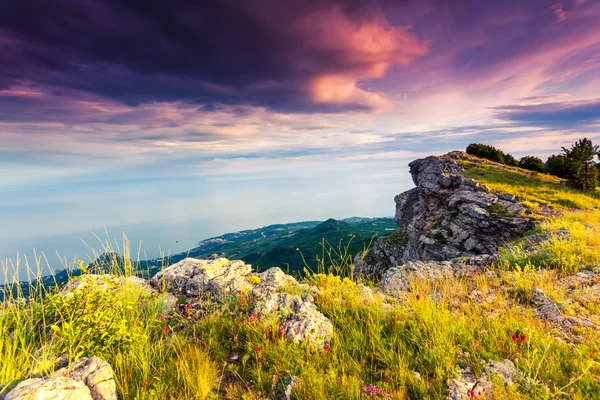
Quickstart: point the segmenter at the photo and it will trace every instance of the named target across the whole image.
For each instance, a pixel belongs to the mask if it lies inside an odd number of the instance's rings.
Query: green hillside
[[[394,218],[362,218],[354,217],[340,221],[332,219],[323,222],[313,221],[281,225],[272,225],[262,228],[224,235],[202,241],[199,246],[185,253],[174,255],[168,261],[168,265],[178,261],[186,256],[200,258],[211,258],[215,255],[231,259],[240,259],[252,265],[257,271],[263,271],[276,265],[291,273],[302,273],[306,263],[311,269],[317,266],[317,257],[322,258],[332,249],[337,252],[341,249],[348,255],[354,255],[361,251],[370,244],[374,237],[388,234],[398,229]]]

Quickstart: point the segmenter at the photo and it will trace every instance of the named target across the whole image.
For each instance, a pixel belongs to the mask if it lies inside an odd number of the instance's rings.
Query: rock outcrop
[[[493,387],[492,376],[496,377],[506,386],[514,384],[518,378],[519,374],[518,370],[512,361],[506,359],[502,361],[489,361],[485,366],[482,375],[477,379],[469,366],[460,371],[460,377],[453,379],[449,382],[449,392],[448,399],[452,400],[471,399],[493,399],[492,389]]]
[[[296,280],[276,267],[258,274],[252,273],[252,267],[242,261],[232,261],[222,258],[214,260],[200,260],[187,258],[163,270],[149,281],[155,289],[164,289],[177,296],[183,296],[191,300],[195,307],[202,307],[205,300],[224,303],[239,295],[248,296],[249,308],[258,315],[263,316],[276,314],[280,318],[285,337],[295,343],[304,343],[321,349],[328,344],[333,334],[333,326],[330,320],[320,313],[314,303],[312,296],[283,293],[285,287],[299,285]]]
[[[416,187],[395,197],[396,207],[396,219],[400,230],[392,236],[381,238],[376,242],[373,249],[355,260],[357,274],[373,278],[381,278],[386,270],[409,261],[446,261],[457,258],[496,254],[500,245],[511,238],[519,236],[533,227],[533,219],[526,215],[531,212],[512,195],[503,193],[492,193],[484,186],[463,174],[463,169],[457,160],[461,153],[457,152],[441,157],[433,156],[413,161],[409,165],[411,174]]]
[[[37,400],[41,399],[50,400],[118,400],[117,391],[112,368],[107,362],[97,357],[85,357],[76,361],[69,367],[63,368],[55,372],[53,377],[29,379],[21,382],[5,396],[5,400]]]
[[[551,324],[556,327],[570,339],[576,341],[580,340],[575,329],[580,327],[587,328],[591,328],[596,330],[600,328],[588,318],[581,316],[576,317],[572,316],[563,315],[558,305],[549,298],[541,289],[533,287],[532,292],[532,300],[537,316],[541,319]]]

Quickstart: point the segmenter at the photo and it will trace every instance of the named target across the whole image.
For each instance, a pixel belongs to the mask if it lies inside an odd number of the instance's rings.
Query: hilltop
[[[305,238],[313,246],[329,235],[344,237],[361,221],[327,221],[291,231],[281,226],[273,229],[274,246],[264,246],[260,230],[199,244],[228,257],[203,260],[187,257],[163,269],[148,280],[127,276],[87,273],[73,278],[61,292],[38,292],[29,300],[18,298],[6,302],[0,313],[0,333],[7,339],[0,348],[1,359],[12,361],[0,367],[0,394],[16,387],[6,399],[15,400],[23,392],[43,394],[46,387],[68,387],[99,398],[148,399],[156,398],[269,399],[507,399],[600,398],[600,234],[600,197],[597,192],[583,193],[568,187],[563,179],[473,157],[459,151],[415,161],[409,165],[416,188],[395,197],[397,231],[379,238],[350,263],[348,258],[320,257],[315,271],[296,277],[266,265],[290,245],[289,238]],[[266,263],[258,272],[240,258],[255,253]],[[242,243],[256,241],[261,250],[245,253]]]

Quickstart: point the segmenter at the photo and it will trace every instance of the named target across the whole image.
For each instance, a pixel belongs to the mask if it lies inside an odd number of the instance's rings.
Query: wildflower
[[[164,328],[164,332],[166,335],[169,331],[169,327],[167,324]]]
[[[526,335],[524,334],[522,334],[520,338],[520,343],[524,343],[527,339]]]
[[[279,333],[281,338],[283,338],[285,331],[285,329],[283,325],[280,325],[278,329]]]
[[[416,294],[416,299],[418,302],[421,298],[421,295],[420,294]]]
[[[256,350],[258,356],[261,357],[262,355],[262,350],[261,346],[258,346]]]
[[[518,337],[517,339],[517,334],[515,333],[514,332],[511,336],[513,342],[516,343],[517,343]]]
[[[590,353],[589,356],[592,360],[594,357],[593,353]]]
[[[327,351],[325,352],[329,351],[330,347],[329,348],[329,344],[326,344],[324,347],[324,351]]]
[[[469,393],[469,397],[471,398],[475,398],[475,394],[474,390],[469,390],[468,393]]]

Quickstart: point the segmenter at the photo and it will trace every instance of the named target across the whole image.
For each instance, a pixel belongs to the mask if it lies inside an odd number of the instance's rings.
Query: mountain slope
[[[316,256],[323,257],[323,251],[336,250],[340,247],[346,249],[350,255],[355,255],[369,245],[373,238],[393,232],[398,228],[393,218],[360,218],[354,217],[341,221],[330,219],[323,222],[313,221],[281,225],[273,225],[262,228],[234,233],[208,239],[201,242],[199,246],[187,252],[171,256],[168,263],[172,264],[186,257],[211,258],[215,255],[232,259],[240,259],[253,265],[256,270],[261,271],[277,265],[290,272],[302,273],[305,263],[311,268],[317,268]]]

